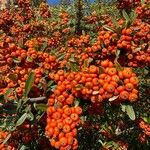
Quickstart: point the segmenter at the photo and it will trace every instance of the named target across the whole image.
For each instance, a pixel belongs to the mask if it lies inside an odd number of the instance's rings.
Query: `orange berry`
[[[130,80],[131,83],[135,85],[136,85],[140,82],[139,81],[137,77],[131,77]]]
[[[101,66],[104,67],[108,67],[109,63],[109,60],[105,60],[101,62]]]
[[[70,132],[70,126],[66,124],[66,125],[63,126],[63,132],[66,133]]]
[[[79,118],[79,117],[76,113],[72,113],[70,116],[73,121],[77,121]]]
[[[131,68],[124,68],[124,70],[122,72],[123,77],[126,78],[130,78],[132,76],[132,72]]]
[[[136,101],[138,98],[137,94],[133,93],[130,93],[129,96],[129,101],[132,102]]]
[[[134,87],[132,83],[128,83],[126,84],[125,85],[125,89],[128,91],[132,91]]]
[[[109,68],[108,73],[110,76],[116,75],[117,71],[116,68]]]
[[[120,94],[120,98],[124,100],[127,100],[129,97],[129,93],[126,91],[122,91]]]
[[[111,93],[114,92],[115,88],[112,84],[108,84],[108,86],[106,88],[107,92]]]
[[[96,66],[92,65],[89,67],[89,73],[93,73],[93,74],[98,72],[98,68]]]
[[[58,141],[54,143],[56,144],[53,146],[57,149],[59,149],[61,145],[62,144]]]
[[[63,138],[60,138],[60,141],[59,139],[61,146],[66,146],[68,142],[66,137],[61,137]]]
[[[76,107],[75,108],[75,113],[80,114],[78,115],[82,114],[82,108],[78,106]]]

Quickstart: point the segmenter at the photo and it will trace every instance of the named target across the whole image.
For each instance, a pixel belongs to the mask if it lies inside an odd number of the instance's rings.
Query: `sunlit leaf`
[[[111,102],[117,99],[119,96],[114,96],[110,98],[109,99],[110,103]]]
[[[16,74],[10,73],[12,74],[9,74],[8,78],[13,81],[16,81],[18,79],[18,75]]]
[[[46,104],[41,104],[43,103],[39,104],[35,104],[35,108],[38,110],[43,111],[41,112],[46,112],[46,111],[48,107]]]
[[[116,31],[111,27],[106,25],[105,26],[104,24],[103,28],[109,31],[114,32]]]
[[[20,63],[21,62],[18,58],[14,58],[13,61],[16,63]]]
[[[131,120],[135,120],[135,113],[132,106],[128,105],[127,104],[126,109],[127,114]]]
[[[16,124],[16,126],[19,126],[23,124],[26,119],[27,119],[28,115],[27,113],[24,113],[18,120]]]
[[[8,134],[4,141],[3,140],[3,144],[6,144],[9,139],[10,139],[11,135],[12,134]]]
[[[34,72],[31,72],[29,75],[25,85],[24,97],[27,97],[31,89],[34,82],[35,78]]]
[[[76,72],[79,71],[79,66],[75,63],[70,63],[71,70]]]
[[[114,61],[115,65],[115,66],[118,71],[122,71],[123,69],[123,67],[119,64],[117,60]]]
[[[129,16],[125,10],[122,11],[123,17],[127,20],[125,21],[130,22],[130,20]]]

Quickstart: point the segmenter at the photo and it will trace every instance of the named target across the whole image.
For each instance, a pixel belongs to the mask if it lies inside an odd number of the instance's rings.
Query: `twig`
[[[29,101],[32,103],[42,102],[46,102],[47,100],[47,98],[45,97],[38,97],[36,98],[29,98]]]

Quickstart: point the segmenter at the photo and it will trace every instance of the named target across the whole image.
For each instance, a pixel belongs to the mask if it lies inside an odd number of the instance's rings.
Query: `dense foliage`
[[[0,114],[0,150],[15,150],[19,149],[40,150],[50,150],[54,149],[67,150],[100,150],[98,149],[107,150],[135,150],[140,149],[147,150],[150,146],[150,52],[150,4],[146,1],[129,1],[124,0],[115,2],[108,5],[98,2],[90,4],[86,1],[82,0],[77,0],[71,5],[62,5],[50,7],[44,2],[35,4],[35,1],[25,0],[17,0],[15,6],[0,11]]]

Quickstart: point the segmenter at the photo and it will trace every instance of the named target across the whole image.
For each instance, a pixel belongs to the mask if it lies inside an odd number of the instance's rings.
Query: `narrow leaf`
[[[9,74],[8,78],[13,81],[16,81],[18,79],[18,75],[16,74]]]
[[[19,119],[16,124],[16,126],[21,126],[19,125],[23,124],[23,122],[27,119],[28,115],[27,113],[24,113]]]
[[[31,72],[29,75],[27,80],[25,86],[24,96],[27,97],[31,89],[34,82],[35,77],[34,72]]]
[[[39,104],[35,104],[35,108],[38,110],[45,112],[46,112],[46,111],[48,107],[46,104],[41,104],[43,103]]]
[[[126,109],[127,114],[131,120],[135,120],[135,113],[132,106],[128,105],[127,104]]]
[[[106,25],[104,25],[103,28],[109,31],[113,32],[116,31],[112,28]]]
[[[111,102],[117,99],[119,96],[114,96],[110,98],[109,99],[110,103]]]
[[[130,19],[126,11],[124,9],[122,12],[123,16],[126,20],[126,22],[130,22]]]
[[[20,63],[21,62],[18,58],[14,58],[13,61],[16,63]]]
[[[118,71],[122,71],[123,69],[123,67],[119,64],[117,60],[114,61],[115,65],[115,66]]]
[[[11,135],[12,134],[8,134],[4,141],[3,140],[3,144],[6,144],[9,139],[10,139]]]

